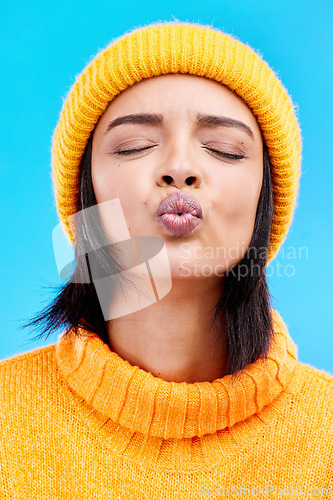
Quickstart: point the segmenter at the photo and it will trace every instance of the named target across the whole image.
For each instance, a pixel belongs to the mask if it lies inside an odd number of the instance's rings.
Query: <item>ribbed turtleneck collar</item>
[[[67,339],[61,334],[56,345],[56,359],[60,370],[70,387],[96,410],[113,421],[135,432],[166,438],[189,438],[211,434],[244,420],[258,412],[275,399],[283,389],[287,386],[297,361],[297,349],[281,317],[276,311],[272,311],[274,324],[274,340],[269,351],[267,363],[259,360],[247,366],[243,377],[232,381],[229,375],[210,382],[187,383],[170,382],[154,376],[149,372],[132,365],[110,349],[97,334],[84,333],[82,337],[76,337],[71,331]]]

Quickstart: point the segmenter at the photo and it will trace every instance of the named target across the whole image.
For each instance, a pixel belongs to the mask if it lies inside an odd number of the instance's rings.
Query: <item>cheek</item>
[[[144,187],[142,184],[142,179],[137,177],[131,169],[126,169],[115,163],[114,162],[111,166],[109,162],[105,164],[92,165],[92,181],[96,200],[98,204],[112,200],[119,199],[123,215],[124,215],[127,227],[133,231],[136,229],[140,219],[140,210],[137,208],[143,206],[145,193]],[[108,212],[105,213],[100,211],[104,228],[107,229],[108,234],[111,235],[110,224],[106,215]]]
[[[92,171],[92,182],[97,203],[101,203],[115,198],[122,198],[122,192],[124,187],[127,183],[124,180],[124,171],[120,175],[121,168],[116,165],[105,165],[101,162],[97,162],[92,164],[91,173]],[[120,177],[122,178],[122,182],[120,182]]]
[[[125,217],[132,217],[140,197],[141,190],[137,188],[141,186],[141,179],[136,176],[133,170],[125,168],[116,163],[105,162],[101,162],[98,164],[92,165],[92,181],[97,204],[119,198]]]
[[[255,174],[255,171],[241,170],[238,175],[233,175],[229,177],[224,177],[224,182],[219,182],[219,197],[215,198],[216,204],[214,212],[217,213],[215,229],[218,235],[218,244],[229,249],[236,247],[247,248],[251,240],[253,232],[257,208],[260,194],[262,178],[260,171]],[[236,255],[231,264],[235,264],[237,260],[243,256],[243,254]]]
[[[253,176],[245,175],[239,177],[236,182],[225,183],[220,186],[220,202],[216,205],[218,236],[217,245],[227,251],[227,267],[230,268],[237,264],[244,256],[246,250],[251,242],[261,187],[261,178],[256,178]]]
[[[257,189],[252,189],[247,186],[245,186],[243,190],[241,185],[229,191],[227,198],[226,196],[227,205],[225,208],[225,213],[227,217],[233,221],[239,220],[248,221],[254,220],[256,212],[258,202],[259,194]]]
[[[261,176],[247,175],[242,176],[238,176],[227,183],[220,185],[220,194],[221,192],[219,210],[223,218],[232,222],[241,221],[253,221],[254,223],[260,193],[262,180]]]

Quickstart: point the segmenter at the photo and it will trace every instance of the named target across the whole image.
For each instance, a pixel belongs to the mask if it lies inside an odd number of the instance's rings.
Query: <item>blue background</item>
[[[292,227],[281,252],[272,263],[270,285],[274,306],[281,313],[298,348],[299,361],[333,373],[332,299],[332,188],[333,184],[332,145],[332,45],[333,3],[329,0],[278,0],[188,1],[163,3],[150,0],[143,3],[131,0],[124,3],[82,0],[49,2],[15,1],[2,3],[0,16],[1,50],[1,147],[0,164],[1,214],[1,298],[0,359],[57,341],[58,334],[52,335],[47,341],[31,342],[32,332],[20,329],[20,324],[46,305],[51,296],[48,286],[60,284],[52,248],[52,231],[58,221],[52,194],[50,158],[51,138],[56,125],[64,98],[80,72],[96,53],[113,39],[132,29],[151,22],[179,20],[212,25],[234,35],[260,52],[282,81],[298,108],[304,144],[302,173],[299,200]],[[291,258],[287,247],[307,247],[308,259],[304,252],[297,258]]]

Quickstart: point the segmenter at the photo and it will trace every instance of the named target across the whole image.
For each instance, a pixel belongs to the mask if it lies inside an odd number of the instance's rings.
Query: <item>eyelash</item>
[[[242,154],[240,155],[239,155],[227,153],[224,153],[220,151],[209,148],[204,148],[209,151],[213,152],[225,158],[227,158],[233,160],[240,160],[244,158],[246,156]],[[155,146],[144,147],[146,148],[132,149],[128,150],[116,151],[115,153],[119,155],[128,155],[132,154],[153,148]]]
[[[224,153],[220,151],[212,149],[213,148],[206,148],[207,150],[215,153],[225,158],[227,158],[233,160],[240,160],[246,157],[244,156],[246,155],[242,154],[238,155],[229,153]]]
[[[142,151],[152,148],[154,146],[150,146],[148,147],[136,149],[124,150],[116,151],[115,153],[119,155],[126,155]]]

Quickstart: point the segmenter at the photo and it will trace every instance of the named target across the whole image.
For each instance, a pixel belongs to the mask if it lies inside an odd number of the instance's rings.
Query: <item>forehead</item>
[[[125,114],[136,113],[158,113],[163,115],[167,121],[185,118],[192,118],[199,113],[221,115],[245,121],[253,129],[256,134],[261,135],[260,127],[252,111],[244,101],[237,94],[227,87],[214,80],[194,75],[184,74],[167,74],[143,80],[124,90],[111,101],[100,119],[99,127],[107,124],[109,120]]]

